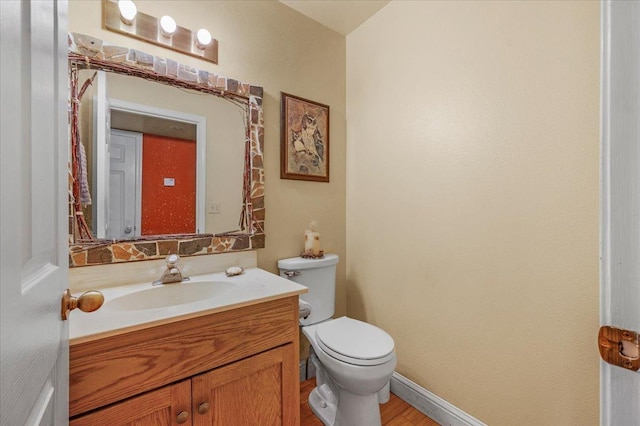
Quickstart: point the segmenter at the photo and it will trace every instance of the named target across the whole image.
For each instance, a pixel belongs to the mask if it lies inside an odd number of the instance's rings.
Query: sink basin
[[[197,281],[162,285],[144,290],[124,295],[107,302],[104,307],[111,310],[118,311],[134,311],[164,308],[196,302],[217,297],[228,293],[237,288],[236,284],[224,281]]]

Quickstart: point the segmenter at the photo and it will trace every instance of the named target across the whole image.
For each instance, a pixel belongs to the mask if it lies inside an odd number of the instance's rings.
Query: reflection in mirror
[[[71,32],[69,36],[70,114],[69,224],[70,262],[71,267],[164,258],[170,252],[185,256],[257,249],[265,246],[264,221],[264,179],[263,160],[264,132],[261,88],[124,47],[108,45],[93,37]],[[131,161],[122,173],[115,164],[118,158]],[[148,192],[146,180],[151,181],[159,192]],[[177,205],[185,210],[178,212],[171,209]]]
[[[244,163],[246,105],[206,94],[186,90],[128,76],[100,71],[80,100],[80,138],[87,155],[87,178],[90,191],[84,213],[88,227],[96,238],[126,239],[168,234],[209,233],[214,234],[238,230],[241,213]],[[80,83],[92,78],[94,70],[80,70],[77,75]]]

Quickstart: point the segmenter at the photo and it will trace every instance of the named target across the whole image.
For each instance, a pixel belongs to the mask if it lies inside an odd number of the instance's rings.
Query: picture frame
[[[330,169],[329,164],[329,157],[330,107],[326,105],[290,94],[281,92],[281,179],[289,179],[322,182],[329,182]]]

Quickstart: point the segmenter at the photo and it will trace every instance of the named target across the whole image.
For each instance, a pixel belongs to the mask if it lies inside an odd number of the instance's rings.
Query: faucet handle
[[[179,262],[180,258],[177,254],[171,254],[167,256],[165,260],[168,268],[174,268],[177,264]]]

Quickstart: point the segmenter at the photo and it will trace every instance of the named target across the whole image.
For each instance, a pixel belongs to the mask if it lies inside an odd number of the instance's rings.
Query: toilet
[[[334,318],[336,265],[339,259],[336,254],[325,254],[321,259],[308,259],[299,257],[279,260],[278,265],[281,276],[308,287],[309,292],[300,296],[300,323],[303,332],[311,344],[315,355],[310,357],[316,368],[316,386],[309,396],[309,406],[326,426],[381,426],[379,403],[388,401],[389,381],[397,363],[393,338],[384,331],[370,324],[346,317]]]

